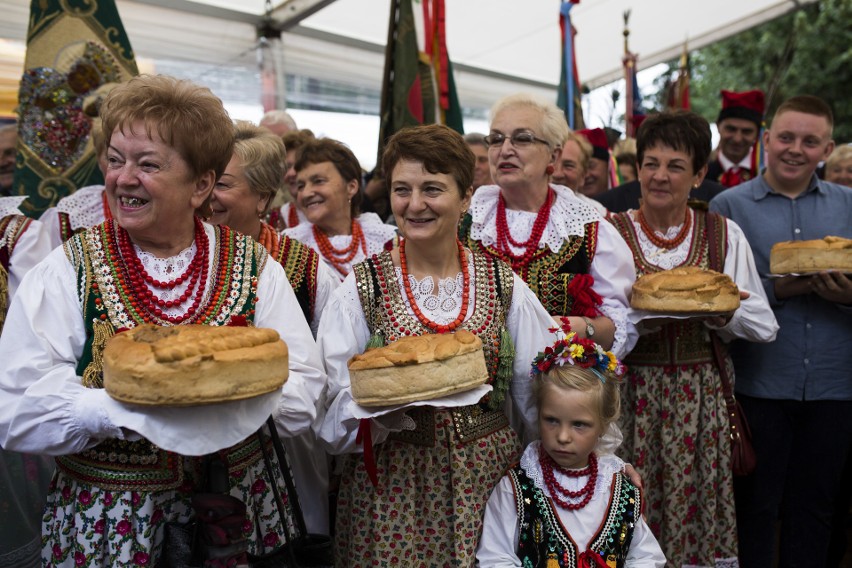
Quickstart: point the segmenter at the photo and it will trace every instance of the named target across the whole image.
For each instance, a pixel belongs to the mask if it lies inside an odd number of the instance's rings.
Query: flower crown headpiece
[[[626,371],[625,365],[610,351],[606,351],[598,344],[589,338],[579,338],[576,332],[571,331],[570,323],[567,318],[563,317],[561,327],[549,328],[551,333],[564,336],[557,339],[553,345],[546,348],[532,360],[531,378],[547,372],[555,365],[563,366],[567,364],[589,369],[605,384],[606,376],[609,372],[616,376],[622,376]]]

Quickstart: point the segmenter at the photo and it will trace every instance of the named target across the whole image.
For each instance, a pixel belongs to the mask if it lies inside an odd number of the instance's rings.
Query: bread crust
[[[852,240],[835,236],[827,236],[822,239],[799,241],[789,241],[776,243],[770,250],[770,273],[775,274],[793,274],[817,272],[825,270],[834,270],[846,272],[852,272]]]
[[[472,389],[487,382],[488,376],[481,340],[467,330],[460,330],[454,333],[406,336],[387,346],[367,351],[350,359],[349,366],[353,399],[362,406],[389,406],[437,398]]]
[[[686,266],[644,275],[637,280],[633,287],[631,306],[636,309],[664,313],[724,313],[736,310],[740,304],[738,288],[728,275],[711,270],[702,269],[698,267]]]
[[[109,338],[104,351],[104,387],[110,396],[119,401],[143,405],[188,406],[246,399],[279,389],[288,377],[288,349],[276,331],[264,328],[191,325],[168,327],[144,324]]]

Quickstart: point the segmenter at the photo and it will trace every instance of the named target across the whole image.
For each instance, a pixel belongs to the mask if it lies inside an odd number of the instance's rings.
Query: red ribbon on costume
[[[609,568],[602,556],[594,551],[588,550],[587,551],[579,555],[577,564],[578,568]]]
[[[377,472],[375,462],[373,451],[370,419],[360,419],[358,431],[356,438],[356,444],[362,444],[364,449],[363,458],[366,471],[371,482],[374,487],[378,486]]]
[[[571,315],[593,318],[602,315],[598,307],[602,302],[602,297],[593,290],[594,277],[588,274],[576,274],[568,284],[566,291],[573,299]]]

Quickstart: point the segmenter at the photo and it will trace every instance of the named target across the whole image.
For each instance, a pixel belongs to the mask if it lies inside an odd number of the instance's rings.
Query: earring
[[[546,170],[545,170],[547,175],[552,175],[554,172],[555,171],[554,166],[549,164],[546,168]]]

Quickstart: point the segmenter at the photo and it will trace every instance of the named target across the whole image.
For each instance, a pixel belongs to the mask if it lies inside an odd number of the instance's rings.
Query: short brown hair
[[[284,179],[282,166],[285,160],[285,147],[280,137],[263,127],[256,126],[250,122],[244,121],[237,121],[234,126],[235,143],[234,148],[234,155],[240,159],[249,188],[267,201],[263,213],[267,212],[277,192],[283,187]]]
[[[222,175],[233,154],[233,124],[221,101],[208,88],[199,86],[189,81],[163,75],[139,75],[112,89],[105,99],[100,112],[104,136],[104,144],[108,147],[112,136],[117,128],[123,133],[137,122],[143,122],[149,139],[155,131],[162,140],[179,152],[196,178],[211,170],[215,172],[216,180]]]
[[[575,365],[554,365],[549,371],[538,376],[533,381],[533,391],[539,410],[542,404],[546,387],[568,390],[576,390],[589,394],[593,400],[604,430],[619,417],[621,408],[620,389],[621,378],[611,373],[603,374],[605,380],[601,380],[597,373],[590,368],[585,368]]]
[[[819,117],[823,117],[828,121],[830,135],[834,123],[832,110],[829,105],[822,99],[818,97],[810,95],[802,95],[792,97],[784,101],[776,110],[772,119],[786,112],[791,111],[814,115]]]
[[[460,195],[463,199],[466,192],[472,185],[476,158],[473,152],[460,134],[444,125],[432,124],[406,128],[399,131],[388,140],[382,158],[382,171],[385,172],[387,186],[390,187],[392,171],[399,162],[405,160],[422,163],[424,168],[432,174],[442,173],[452,176],[457,184]]]
[[[288,152],[292,150],[297,150],[302,147],[305,143],[316,139],[312,131],[308,129],[302,129],[298,130],[291,130],[282,135],[281,138]]]
[[[693,173],[696,173],[707,164],[711,150],[712,139],[709,124],[706,119],[691,111],[677,110],[653,114],[643,121],[637,133],[636,150],[638,164],[641,170],[645,151],[658,145],[664,145],[687,154],[692,158]]]
[[[362,178],[362,172],[359,161],[350,148],[341,142],[328,138],[310,139],[301,146],[294,168],[297,173],[309,165],[327,162],[332,163],[345,182],[357,180],[359,189],[351,199],[350,206],[350,213],[353,218],[358,216],[360,212],[360,205],[362,198],[361,186]]]

